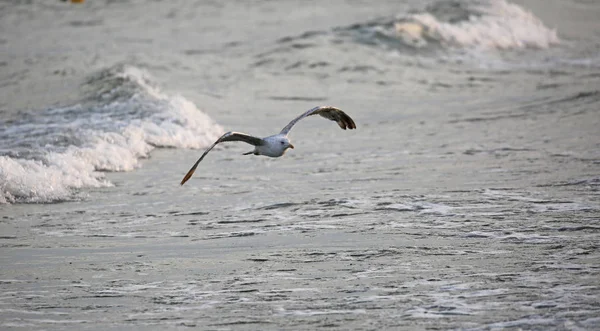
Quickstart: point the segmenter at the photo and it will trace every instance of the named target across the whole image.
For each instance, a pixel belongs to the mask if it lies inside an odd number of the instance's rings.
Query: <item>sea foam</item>
[[[425,55],[459,51],[493,53],[499,51],[505,51],[527,49],[545,49],[560,43],[556,30],[548,27],[537,17],[525,8],[504,0],[447,0],[430,3],[425,8],[402,13],[390,18],[385,17],[344,28],[335,29],[339,35],[350,35],[358,42],[414,54]]]
[[[102,71],[90,77],[83,87],[88,93],[79,103],[71,106],[50,108],[43,111],[27,113],[0,128],[0,203],[29,202],[44,203],[76,199],[78,189],[89,187],[104,187],[113,185],[105,179],[102,171],[130,171],[140,166],[140,159],[145,158],[155,147],[200,148],[209,146],[224,130],[191,102],[182,96],[165,94],[155,86],[147,73],[135,67],[119,65]]]
[[[434,41],[446,47],[489,49],[500,49],[545,48],[560,43],[556,30],[546,27],[540,19],[530,12],[519,6],[503,0],[491,0],[487,1],[453,1],[437,2],[427,7],[424,12],[416,13],[401,17],[394,23],[394,28],[399,38],[409,45],[417,47],[423,47]]]

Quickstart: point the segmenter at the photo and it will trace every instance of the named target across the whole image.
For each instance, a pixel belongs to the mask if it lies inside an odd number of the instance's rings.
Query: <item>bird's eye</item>
[[[283,145],[284,143],[284,141],[279,142]]]

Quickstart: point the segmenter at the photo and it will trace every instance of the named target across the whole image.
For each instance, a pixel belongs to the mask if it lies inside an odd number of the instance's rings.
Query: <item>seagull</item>
[[[288,148],[294,148],[289,139],[288,134],[294,125],[303,118],[314,115],[319,115],[325,118],[336,122],[341,129],[357,129],[353,119],[340,109],[330,106],[317,106],[307,111],[294,119],[282,129],[280,133],[263,138],[258,137],[239,132],[235,132],[231,131],[224,134],[213,143],[202,155],[183,178],[180,185],[182,185],[191,178],[198,165],[209,152],[218,144],[222,142],[241,141],[249,144],[255,146],[255,149],[242,155],[262,155],[275,158],[283,155]]]

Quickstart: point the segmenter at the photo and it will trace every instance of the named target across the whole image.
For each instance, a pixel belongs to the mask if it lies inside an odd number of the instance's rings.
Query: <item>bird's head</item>
[[[294,146],[292,145],[287,137],[284,137],[280,139],[279,142],[283,149],[286,150],[289,148],[294,149]]]

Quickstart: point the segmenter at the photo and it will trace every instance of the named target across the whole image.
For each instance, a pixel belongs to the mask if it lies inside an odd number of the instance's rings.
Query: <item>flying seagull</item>
[[[263,138],[253,136],[238,132],[228,132],[224,134],[209,147],[196,162],[181,181],[180,185],[182,185],[191,178],[198,165],[209,152],[218,144],[222,142],[241,141],[255,146],[254,150],[243,154],[244,155],[254,154],[255,155],[262,155],[272,157],[279,157],[283,155],[288,148],[294,148],[289,139],[288,134],[294,125],[300,120],[306,117],[318,114],[323,117],[336,122],[343,129],[356,129],[353,119],[340,109],[330,106],[318,106],[307,111],[294,119],[282,129],[280,133]]]

